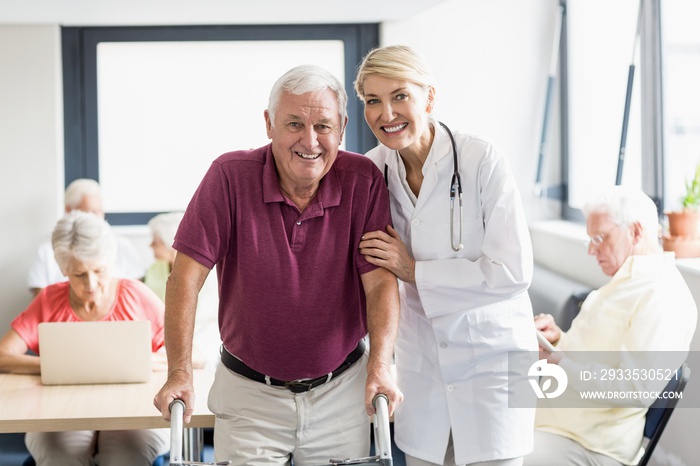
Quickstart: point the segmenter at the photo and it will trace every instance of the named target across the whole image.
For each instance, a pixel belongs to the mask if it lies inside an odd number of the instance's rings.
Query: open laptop
[[[42,383],[46,385],[121,383],[148,382],[151,376],[151,333],[149,321],[100,321],[98,322],[50,322],[40,323],[38,327],[40,355],[41,377]]]

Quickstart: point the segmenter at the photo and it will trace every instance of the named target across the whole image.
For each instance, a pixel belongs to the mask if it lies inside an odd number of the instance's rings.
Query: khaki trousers
[[[367,353],[337,378],[307,392],[295,394],[283,387],[270,386],[244,377],[227,369],[222,363],[218,366],[208,401],[209,408],[216,416],[214,432],[215,461],[231,460],[233,465],[290,465],[293,458],[294,466],[310,466],[327,464],[330,458],[354,458],[368,456],[370,446],[370,421],[364,407]]]
[[[605,455],[591,451],[585,448],[577,442],[568,438],[543,431],[535,430],[535,446],[533,452],[525,457],[525,466],[623,466],[619,462]]]

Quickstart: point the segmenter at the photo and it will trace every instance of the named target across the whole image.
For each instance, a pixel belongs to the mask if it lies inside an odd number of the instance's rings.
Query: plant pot
[[[662,239],[663,247],[664,251],[673,251],[678,259],[679,258],[700,257],[700,238],[689,237],[685,236],[672,236],[664,235]]]
[[[666,213],[669,223],[669,235],[673,237],[676,236],[694,238],[700,237],[700,212],[690,209],[686,209],[681,211],[668,212]]]

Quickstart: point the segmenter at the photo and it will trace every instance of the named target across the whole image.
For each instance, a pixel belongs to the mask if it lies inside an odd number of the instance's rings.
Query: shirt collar
[[[422,169],[424,176],[427,172],[429,166],[436,164],[445,157],[452,157],[452,147],[450,138],[447,132],[431,114],[429,117],[429,123],[434,129],[434,138],[428,155]]]
[[[665,252],[658,254],[636,255],[628,256],[623,264],[615,274],[612,280],[622,279],[630,277],[637,277],[646,275],[657,274],[662,270],[670,265],[675,267],[675,254],[671,252]]]

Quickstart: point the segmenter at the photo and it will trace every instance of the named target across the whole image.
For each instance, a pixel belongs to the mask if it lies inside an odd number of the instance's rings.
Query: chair
[[[560,318],[556,321],[561,330],[565,332],[569,330],[573,321],[579,313],[583,303],[592,290],[588,289],[572,293],[563,306],[560,313]]]
[[[650,407],[646,415],[646,420],[644,430],[644,437],[647,442],[645,448],[645,452],[637,466],[647,466],[650,460],[654,450],[679,400],[676,396],[668,398],[658,398]],[[678,376],[669,381],[663,391],[665,393],[675,392],[676,393],[682,393],[688,381],[690,374],[690,367],[685,363],[675,372]]]

